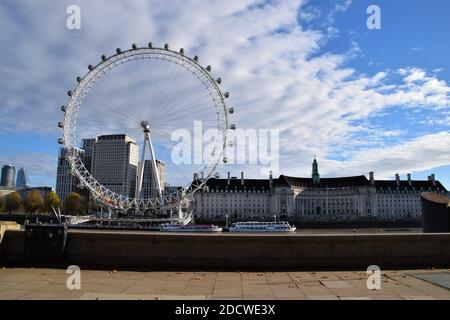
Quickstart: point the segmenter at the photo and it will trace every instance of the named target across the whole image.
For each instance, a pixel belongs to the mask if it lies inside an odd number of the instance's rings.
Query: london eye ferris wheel
[[[213,78],[210,66],[202,67],[197,56],[191,58],[185,55],[184,48],[173,52],[166,43],[163,48],[155,47],[150,43],[145,47],[139,47],[134,43],[129,51],[117,48],[115,54],[109,56],[103,55],[98,65],[89,65],[87,74],[77,77],[77,86],[68,92],[69,98],[67,105],[60,107],[64,113],[64,121],[57,123],[63,131],[63,136],[58,141],[66,150],[66,157],[71,169],[71,174],[77,177],[83,187],[88,189],[93,198],[109,208],[124,210],[135,208],[145,211],[175,206],[201,188],[211,176],[215,175],[218,164],[226,161],[225,153],[227,130],[236,128],[228,119],[235,109],[227,106],[226,100],[230,95],[220,89],[222,78]],[[121,134],[130,138],[138,147],[140,153],[132,182],[134,186],[132,193],[118,192],[93,174],[90,166],[82,155],[81,140],[110,134]],[[170,160],[171,150],[174,145],[170,135],[177,129],[191,130],[195,122],[200,123],[203,131],[214,129],[221,139],[202,162],[182,165],[172,165]],[[178,181],[183,180],[182,187],[170,192],[165,191],[161,175],[157,163],[158,159],[168,162],[167,175]],[[144,182],[151,183],[152,195],[143,197]],[[192,181],[192,172],[201,172],[201,178]],[[144,167],[146,162],[150,164],[146,173],[151,179],[144,179]],[[112,167],[111,175],[117,174]]]

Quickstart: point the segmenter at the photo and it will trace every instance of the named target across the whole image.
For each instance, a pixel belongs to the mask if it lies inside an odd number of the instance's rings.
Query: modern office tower
[[[0,185],[4,187],[15,187],[15,167],[11,165],[5,165],[2,167],[1,174]]]
[[[155,198],[157,195],[153,180],[152,171],[152,160],[145,160],[144,165],[143,179],[142,190],[142,198],[144,199]],[[164,193],[165,185],[165,163],[159,160],[156,160],[156,165],[159,176],[161,189]]]
[[[92,162],[93,150],[95,143],[96,139],[95,138],[91,139],[82,139],[82,148],[84,151],[83,158],[83,162],[86,168],[89,172],[91,172],[92,166]]]
[[[84,152],[82,155],[82,160],[86,169],[90,172],[91,172],[92,168],[92,162],[93,150],[96,139],[95,138],[91,139],[82,139],[82,148]],[[87,204],[88,202],[89,204],[90,196],[90,192],[88,188],[81,188],[80,190],[79,188],[79,193],[83,196]]]
[[[70,173],[71,169],[69,163],[66,158],[66,151],[64,148],[60,148],[59,152],[57,169],[56,192],[61,200],[64,201],[67,196],[72,192],[76,192],[83,196],[87,202],[89,199],[89,190],[85,188],[80,188],[79,185],[80,184],[78,179]],[[92,158],[93,146],[95,142],[95,139],[82,139],[82,150],[81,157],[86,168],[90,173]]]
[[[79,188],[77,187],[78,183],[78,179],[71,174],[70,166],[68,160],[66,159],[67,151],[65,148],[60,148],[58,156],[57,172],[56,185],[56,192],[61,200],[64,201],[68,195],[72,192],[80,192]]]
[[[16,187],[21,188],[26,188],[30,186],[28,180],[28,175],[24,168],[20,168],[17,173],[16,186]]]
[[[123,134],[116,134],[114,135],[107,135],[99,136],[93,146],[92,161],[92,167],[91,174],[98,182],[110,190],[118,194],[135,198],[135,189],[138,160],[138,146],[133,139]]]

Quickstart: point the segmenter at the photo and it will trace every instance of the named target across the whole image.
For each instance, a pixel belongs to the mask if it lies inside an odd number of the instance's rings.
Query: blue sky
[[[67,103],[66,91],[73,87],[75,77],[86,72],[86,66],[97,62],[101,54],[110,53],[117,47],[127,48],[134,42],[144,46],[150,40],[161,46],[167,42],[174,48],[183,47],[189,55],[198,54],[204,63],[213,65],[213,74],[224,78],[224,84],[232,94],[231,102],[237,110],[233,121],[241,128],[274,128],[280,130],[280,173],[303,176],[310,175],[312,156],[317,154],[322,176],[359,175],[374,171],[376,178],[391,178],[396,173],[411,173],[414,179],[425,179],[432,172],[450,189],[450,40],[448,42],[450,2],[445,0],[426,1],[422,0],[370,1],[361,0],[261,1],[128,1],[126,6],[117,1],[46,1],[2,0],[0,4],[0,92],[2,104],[0,108],[0,162],[27,167],[32,185],[55,185],[57,141],[61,133],[55,124],[63,118],[58,106]],[[69,4],[78,4],[81,9],[81,30],[65,29],[66,9]],[[381,30],[370,30],[366,28],[367,6],[375,4],[381,8]],[[247,176],[259,176],[257,166],[222,166],[221,171],[246,171]],[[174,172],[173,181],[177,181],[178,173]]]

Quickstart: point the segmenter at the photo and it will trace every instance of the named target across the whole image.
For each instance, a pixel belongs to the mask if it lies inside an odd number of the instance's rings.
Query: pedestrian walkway
[[[214,299],[293,299],[297,300],[338,299],[344,300],[367,299],[394,299],[413,300],[436,299],[450,300],[450,289],[446,288],[450,280],[450,271],[446,269],[387,271],[381,272],[381,290],[371,290],[367,288],[367,275],[365,271],[311,272],[164,272],[107,271],[82,270],[80,279],[81,289],[69,290],[65,284],[70,275],[63,269],[22,268],[0,268],[0,299],[74,299],[91,300],[114,299],[149,299],[154,300],[177,299],[193,299],[197,300]]]

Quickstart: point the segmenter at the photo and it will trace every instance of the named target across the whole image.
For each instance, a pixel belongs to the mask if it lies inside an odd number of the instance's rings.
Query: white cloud
[[[438,133],[425,135],[392,147],[376,148],[359,151],[348,161],[326,161],[322,163],[322,168],[326,174],[335,175],[342,175],[355,173],[366,174],[370,171],[375,171],[378,179],[385,179],[397,173],[401,174],[422,171],[432,168],[439,167],[447,163],[450,158],[450,131],[445,131]]]

